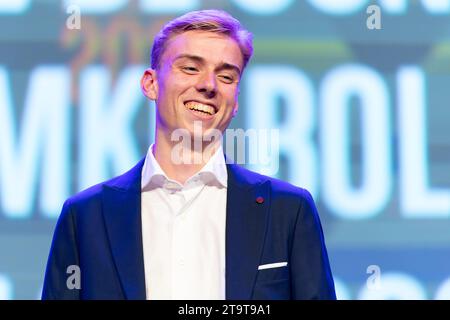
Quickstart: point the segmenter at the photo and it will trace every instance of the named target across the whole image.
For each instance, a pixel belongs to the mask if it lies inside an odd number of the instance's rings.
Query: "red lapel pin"
[[[262,204],[264,202],[264,198],[260,196],[256,198],[256,202],[259,204]]]

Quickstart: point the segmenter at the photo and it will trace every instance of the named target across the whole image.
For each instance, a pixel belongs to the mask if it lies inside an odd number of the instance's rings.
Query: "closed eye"
[[[186,67],[182,67],[182,70],[188,73],[192,74],[197,72],[198,70],[197,68],[189,66],[184,66]]]
[[[219,77],[226,83],[232,83],[234,82],[234,78],[232,76],[224,75],[220,75]]]

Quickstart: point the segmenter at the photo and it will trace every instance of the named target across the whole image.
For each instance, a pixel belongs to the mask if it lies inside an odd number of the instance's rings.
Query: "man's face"
[[[142,87],[145,95],[151,99],[156,100],[157,108],[157,123],[158,129],[169,135],[176,129],[180,128],[187,129],[193,138],[194,134],[194,121],[201,121],[204,137],[212,129],[217,129],[223,132],[228,126],[238,107],[238,87],[243,66],[243,57],[237,42],[228,36],[204,31],[190,31],[174,36],[169,40],[160,60],[159,68],[155,70],[147,69],[142,79]]]

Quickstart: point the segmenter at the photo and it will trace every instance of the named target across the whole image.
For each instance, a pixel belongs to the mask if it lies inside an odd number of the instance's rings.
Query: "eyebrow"
[[[197,62],[203,64],[205,64],[205,59],[201,57],[196,55],[186,54],[181,54],[177,56],[176,56],[173,61],[176,61],[182,59],[189,59]],[[239,67],[233,64],[232,64],[224,62],[217,67],[216,66],[216,70],[234,70],[239,76],[241,75],[241,71]]]

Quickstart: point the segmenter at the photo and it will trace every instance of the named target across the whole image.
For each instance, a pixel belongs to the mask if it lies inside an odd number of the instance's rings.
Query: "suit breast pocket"
[[[289,280],[289,270],[288,266],[284,266],[282,267],[278,267],[266,269],[258,270],[257,281],[257,282],[276,281],[285,280]]]

